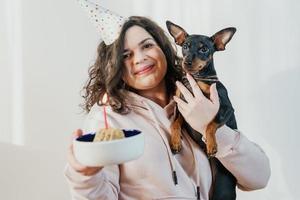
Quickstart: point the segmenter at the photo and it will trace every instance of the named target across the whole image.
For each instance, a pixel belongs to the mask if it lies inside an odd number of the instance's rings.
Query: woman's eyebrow
[[[145,39],[140,42],[139,41],[139,45],[141,45],[147,41],[148,40],[153,40],[153,38],[147,38]]]
[[[146,38],[144,39],[138,43],[139,46],[143,44],[144,43],[149,40],[153,40],[154,42],[154,39],[152,38]],[[128,49],[124,49],[123,53],[125,53],[130,50]]]

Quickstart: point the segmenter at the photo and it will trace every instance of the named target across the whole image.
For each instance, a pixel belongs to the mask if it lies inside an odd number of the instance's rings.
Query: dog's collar
[[[203,76],[201,76],[197,74],[196,74],[191,75],[198,81],[202,81],[215,82],[219,81],[217,75]]]

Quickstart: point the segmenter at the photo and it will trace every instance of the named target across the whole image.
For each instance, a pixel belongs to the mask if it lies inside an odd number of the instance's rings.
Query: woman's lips
[[[141,68],[133,74],[137,75],[141,75],[145,74],[151,70],[153,69],[154,65],[153,63],[152,65],[148,65]]]

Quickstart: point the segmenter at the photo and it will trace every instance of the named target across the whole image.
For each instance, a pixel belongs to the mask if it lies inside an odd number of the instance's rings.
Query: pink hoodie
[[[183,132],[182,142],[183,146],[182,150],[179,154],[173,155],[169,147],[170,129],[171,118],[174,110],[174,102],[163,108],[154,102],[137,94],[129,92],[131,98],[130,103],[131,112],[125,116],[114,112],[109,108],[107,110],[109,124],[113,127],[124,129],[137,129],[145,132],[145,148],[144,153],[139,159],[119,165],[105,167],[94,176],[84,176],[76,172],[68,164],[65,170],[65,175],[68,181],[73,199],[105,200],[158,199],[197,199],[196,189],[199,185],[201,200],[209,200],[208,196],[212,181],[210,165],[205,154],[186,132]],[[261,148],[257,145],[249,140],[238,131],[233,130],[225,125],[218,129],[216,134],[218,146],[218,152],[216,156],[222,163],[237,179],[239,188],[243,190],[251,190],[260,189],[266,186],[270,176],[270,171],[269,160]],[[87,117],[84,132],[94,132],[100,128],[104,123],[102,108],[96,105],[94,105]],[[177,176],[178,184],[174,184],[173,176],[175,172]]]

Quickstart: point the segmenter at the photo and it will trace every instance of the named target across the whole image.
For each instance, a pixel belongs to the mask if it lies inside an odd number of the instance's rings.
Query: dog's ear
[[[225,48],[226,44],[230,41],[236,31],[236,28],[232,27],[228,27],[230,28],[226,28],[214,34],[211,38],[215,45],[215,47],[217,51],[221,51],[225,50]]]
[[[186,38],[188,35],[184,29],[177,25],[169,21],[166,21],[166,24],[169,32],[175,40],[176,44],[180,45],[181,46],[184,42]]]

